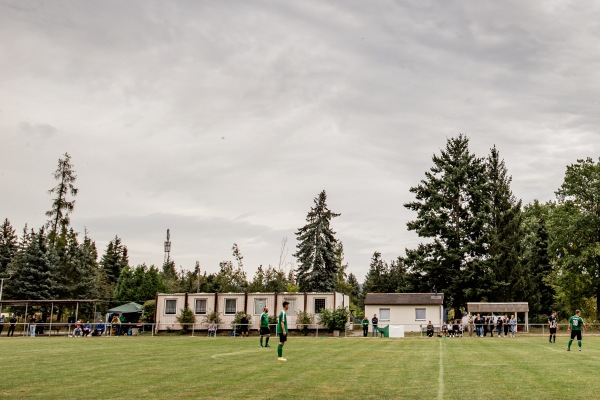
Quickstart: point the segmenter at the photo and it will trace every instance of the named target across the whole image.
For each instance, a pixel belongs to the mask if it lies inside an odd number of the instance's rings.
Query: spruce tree
[[[18,245],[18,238],[16,234],[14,229],[7,218],[6,218],[0,227],[0,277],[2,277],[8,273],[9,271],[8,267],[17,251]]]
[[[298,241],[297,251],[294,255],[297,259],[299,264],[296,270],[296,279],[301,291],[324,292],[334,291],[336,287],[336,280],[339,271],[338,242],[335,237],[335,233],[331,227],[331,220],[340,215],[329,210],[326,203],[326,193],[324,189],[314,200],[314,205],[309,212],[306,218],[306,224],[295,233]]]
[[[48,236],[50,243],[54,243],[57,235],[60,231],[65,229],[70,223],[70,218],[69,214],[74,210],[76,200],[68,198],[77,196],[78,190],[74,185],[77,177],[71,163],[71,156],[66,152],[63,159],[59,159],[57,169],[54,173],[54,177],[59,183],[47,192],[54,195],[52,207],[46,214],[50,218],[47,223],[48,229]]]
[[[45,300],[54,298],[53,287],[54,287],[52,266],[48,258],[47,239],[43,229],[40,229],[38,233],[32,232],[29,235],[26,247],[20,257],[17,257],[13,265],[15,274],[10,281],[10,298],[22,300]]]
[[[521,233],[521,243],[519,247],[521,251],[520,262],[516,265],[519,270],[513,271],[512,284],[515,295],[514,301],[522,301],[526,299],[529,305],[530,316],[544,322],[538,317],[546,317],[555,305],[555,289],[553,285],[559,286],[562,281],[561,276],[556,276],[551,260],[549,249],[549,233],[547,227],[549,216],[553,208],[553,204],[540,204],[537,200],[530,204],[526,205],[522,214]],[[562,296],[565,303],[571,303]]]
[[[490,197],[490,211],[488,219],[489,241],[488,257],[485,264],[490,277],[488,300],[498,302],[519,301],[523,300],[515,297],[515,290],[514,286],[519,278],[520,233],[521,217],[521,201],[516,200],[510,187],[512,179],[508,174],[504,161],[500,159],[498,151],[494,145],[487,159],[487,169]]]
[[[408,229],[416,232],[420,237],[428,239],[425,243],[419,244],[417,249],[406,249],[406,261],[415,273],[421,290],[437,290],[445,293],[445,299],[456,311],[455,315],[460,316],[460,307],[466,306],[467,301],[480,299],[481,293],[485,291],[489,281],[483,266],[487,251],[488,239],[486,231],[490,200],[485,162],[469,152],[469,139],[462,134],[457,137],[448,139],[445,149],[432,157],[433,165],[418,185],[409,190],[415,194],[416,200],[405,204],[405,207],[417,213],[416,219],[407,223]]]
[[[363,284],[363,291],[365,295],[368,293],[385,293],[394,292],[390,289],[389,270],[389,266],[381,257],[381,252],[375,251],[372,256],[369,271],[368,271]]]
[[[120,276],[121,270],[128,265],[128,257],[126,245],[123,245],[121,240],[117,235],[115,238],[110,241],[100,262],[100,266],[104,273],[108,284],[111,285],[115,285]]]

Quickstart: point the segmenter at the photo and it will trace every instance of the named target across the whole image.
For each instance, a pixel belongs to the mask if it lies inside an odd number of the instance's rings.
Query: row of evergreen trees
[[[487,157],[481,158],[471,153],[467,136],[461,135],[448,140],[444,149],[433,156],[433,165],[419,184],[410,189],[416,199],[404,205],[416,213],[416,218],[407,224],[408,229],[417,233],[424,241],[415,248],[405,250],[405,257],[399,257],[388,265],[376,251],[363,286],[363,292],[418,292],[435,291],[444,292],[447,306],[453,309],[456,316],[461,316],[468,301],[510,302],[527,300],[532,315],[542,320],[554,309],[566,316],[576,308],[584,310],[588,318],[599,319],[600,285],[600,160],[583,159],[567,167],[564,182],[556,192],[556,200],[542,204],[537,200],[524,206],[512,193],[510,175],[497,149],[493,147]]]
[[[197,262],[194,269],[176,271],[174,261],[166,262],[161,269],[143,264],[133,267],[129,265],[127,249],[118,236],[111,240],[100,258],[93,240],[84,231],[82,240],[70,226],[70,216],[75,207],[76,177],[69,154],[60,159],[54,176],[59,183],[49,191],[53,197],[47,225],[37,230],[24,229],[19,238],[7,218],[0,228],[0,277],[12,276],[5,283],[5,298],[22,299],[66,299],[99,298],[115,302],[134,301],[141,302],[154,298],[155,292],[339,291],[350,295],[353,303],[360,309],[367,292],[414,292],[437,291],[445,293],[446,304],[459,317],[468,301],[528,301],[532,315],[545,316],[552,308],[567,313],[576,307],[595,317],[600,309],[600,164],[589,158],[567,167],[564,183],[556,192],[556,200],[542,204],[536,201],[524,206],[512,193],[510,175],[495,146],[486,157],[478,157],[470,151],[468,137],[460,135],[447,140],[446,147],[432,157],[433,165],[418,184],[410,189],[416,199],[404,205],[416,213],[416,218],[406,224],[408,229],[417,233],[424,241],[388,263],[375,251],[362,286],[353,273],[347,274],[343,247],[332,228],[332,220],[341,215],[328,209],[326,191],[319,193],[307,215],[305,225],[298,229],[296,251],[293,255],[298,264],[284,262],[287,249],[284,240],[278,267],[259,267],[251,281],[245,273],[240,249],[234,244],[232,250],[234,261],[222,261],[217,273],[202,273]]]

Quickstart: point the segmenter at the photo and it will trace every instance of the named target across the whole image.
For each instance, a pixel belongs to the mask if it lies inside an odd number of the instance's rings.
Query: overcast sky
[[[513,179],[513,193],[525,202],[552,200],[568,164],[600,154],[600,7],[598,2],[346,1],[12,1],[0,0],[0,218],[7,218],[20,234],[25,223],[37,229],[45,222],[58,159],[68,151],[77,172],[78,197],[71,224],[81,233],[86,227],[101,253],[117,234],[128,248],[131,264],[162,265],[166,229],[171,229],[172,254],[178,268],[192,269],[198,259],[204,272],[216,272],[220,260],[232,260],[231,247],[236,242],[244,257],[245,268],[251,278],[259,264],[278,266],[283,239],[287,238],[287,269],[296,245],[295,234],[320,191],[326,190],[330,209],[341,214],[332,224],[344,246],[348,267],[362,282],[374,250],[390,261],[421,241],[405,224],[416,216],[402,205],[414,199],[408,189],[420,181],[449,137],[467,134],[473,152],[483,158],[495,144]]]

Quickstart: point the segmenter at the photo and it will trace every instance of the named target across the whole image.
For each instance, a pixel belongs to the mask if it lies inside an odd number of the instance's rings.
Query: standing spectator
[[[509,322],[511,330],[511,337],[514,337],[516,333],[517,329],[517,318],[514,316],[516,315],[511,315],[511,318]]]
[[[15,327],[18,320],[15,314],[13,314],[11,318],[9,320],[9,328],[7,333],[7,337],[10,336],[14,336]]]
[[[579,349],[577,350],[581,351],[582,347],[582,331],[584,328],[584,322],[580,314],[580,310],[576,310],[574,315],[570,317],[568,329],[571,333],[570,338],[568,345],[567,351],[569,351],[574,338],[577,337],[578,345]]]
[[[482,322],[480,314],[477,314],[474,320],[474,322],[476,330],[476,335],[477,337],[481,337],[482,335]]]
[[[270,338],[269,317],[268,312],[268,308],[264,306],[263,311],[263,312],[260,317],[260,325],[259,329],[260,337],[260,346],[263,347],[263,337],[265,337],[265,347],[270,347],[268,344]]]
[[[287,316],[286,312],[289,307],[289,302],[285,300],[282,304],[282,309],[279,314],[278,319],[277,328],[277,332],[280,337],[280,342],[278,346],[278,361],[287,361],[287,359],[283,358],[283,347],[287,339],[288,328],[287,321]]]
[[[111,322],[112,327],[114,327],[116,336],[119,336],[121,332],[121,322],[117,315],[113,315]]]
[[[4,323],[5,325],[6,320],[4,316],[0,314],[0,336],[4,328]]]
[[[469,337],[472,337],[473,331],[474,318],[473,318],[472,314],[469,313],[468,316],[468,328],[467,326]]]
[[[492,316],[490,316],[488,321],[489,325],[489,327],[490,337],[493,337],[494,325],[494,317]]]
[[[503,318],[503,322],[504,336],[507,337],[508,337],[509,325],[509,321],[507,316],[504,316]]]
[[[377,314],[374,314],[374,315],[371,321],[372,323],[372,337],[377,337],[378,335],[378,321]]]
[[[241,317],[240,321],[241,329],[241,336],[244,337],[248,337],[249,331],[248,333],[249,320],[247,314],[244,313]]]
[[[496,324],[498,337],[500,337],[502,336],[503,326],[503,317],[501,316],[500,315],[497,319]]]
[[[35,315],[32,315],[30,320],[29,331],[31,337],[35,337],[36,333],[36,319]]]
[[[556,312],[554,310],[550,316],[549,315],[548,322],[550,334],[549,339],[550,344],[551,342],[555,343],[556,340],[557,322]]]
[[[365,314],[361,322],[363,330],[363,337],[367,337],[368,333],[369,320],[368,319]]]
[[[489,317],[485,317],[483,321],[483,337],[486,337],[488,332],[489,322]]]

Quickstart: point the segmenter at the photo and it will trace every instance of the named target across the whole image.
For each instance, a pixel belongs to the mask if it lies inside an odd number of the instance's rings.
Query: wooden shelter
[[[525,329],[528,332],[528,315],[529,309],[528,302],[513,302],[499,303],[477,302],[467,302],[467,311],[472,314],[498,314],[513,313],[517,318],[519,313],[524,313]]]

